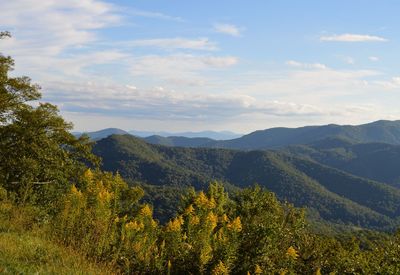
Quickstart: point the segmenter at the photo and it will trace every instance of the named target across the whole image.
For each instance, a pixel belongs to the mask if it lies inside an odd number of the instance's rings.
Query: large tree
[[[41,99],[40,87],[32,83],[30,78],[25,76],[19,77],[14,77],[9,74],[14,69],[14,63],[13,59],[0,53],[0,185],[13,195],[21,202],[25,202],[29,199],[43,202],[45,194],[49,189],[53,193],[61,190],[85,169],[85,163],[97,163],[97,158],[91,152],[91,144],[87,137],[75,138],[70,132],[72,124],[65,121],[59,114],[57,107],[48,103],[37,102]],[[0,32],[0,40],[10,36],[8,32]]]

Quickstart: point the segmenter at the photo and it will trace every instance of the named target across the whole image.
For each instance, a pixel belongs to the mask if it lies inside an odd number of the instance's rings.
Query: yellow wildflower
[[[257,274],[262,274],[263,270],[261,268],[258,264],[256,264],[254,273]]]
[[[208,201],[208,207],[211,208],[215,208],[216,204],[215,200],[216,199],[212,198]]]
[[[196,204],[201,207],[207,207],[209,202],[207,197],[204,193],[203,191],[200,191],[196,199],[195,200]]]
[[[152,216],[152,210],[148,204],[145,204],[143,208],[140,210],[140,214],[144,216]]]
[[[316,275],[321,275],[322,273],[321,272],[321,268],[317,268],[316,273]]]
[[[218,220],[218,216],[216,215],[212,212],[210,212],[207,217],[208,222],[211,224],[212,229],[214,229],[217,225]]]
[[[291,245],[287,250],[286,255],[290,257],[295,260],[299,257],[298,253]]]
[[[128,230],[132,230],[139,231],[143,229],[144,227],[144,225],[140,222],[134,221],[132,221],[130,222],[126,224],[125,223],[125,228]]]
[[[191,214],[194,210],[194,208],[192,204],[190,204],[185,210],[185,214]]]
[[[238,217],[240,216],[236,217],[233,221],[228,224],[228,228],[234,230],[232,231],[240,232],[242,229],[242,225],[240,217]]]
[[[225,214],[223,214],[223,217],[222,215],[221,219],[223,222],[228,222],[229,220],[228,216]]]
[[[90,182],[93,178],[93,171],[92,173],[91,169],[87,169],[84,173],[83,175],[85,179],[90,180]]]
[[[78,190],[75,185],[72,185],[71,189],[71,193],[74,195],[78,196],[82,196],[82,195],[81,191]]]
[[[192,225],[198,225],[200,222],[200,218],[197,216],[193,216],[192,218],[191,216],[189,223]]]
[[[212,270],[212,274],[215,275],[224,275],[229,274],[229,270],[228,269],[224,264],[222,261],[219,261],[218,265]]]
[[[182,223],[183,225],[183,220],[181,216],[180,216],[176,218],[171,221],[169,221],[166,227],[167,231],[180,231],[181,227]]]
[[[98,198],[100,202],[109,202],[111,199],[113,195],[113,193],[112,192],[108,192],[106,189],[102,189],[98,194]]]

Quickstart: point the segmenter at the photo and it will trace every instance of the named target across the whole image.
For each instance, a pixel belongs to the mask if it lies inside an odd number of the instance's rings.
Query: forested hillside
[[[139,139],[128,135],[114,135],[97,142],[94,147],[94,153],[103,158],[103,169],[114,172],[118,171],[128,182],[140,181],[150,185],[181,187],[193,186],[197,189],[201,189],[214,179],[221,181],[227,185],[242,188],[257,183],[277,194],[279,199],[288,201],[298,206],[306,206],[328,221],[380,229],[389,229],[394,226],[396,217],[400,214],[400,191],[387,184],[355,176],[331,167],[323,165],[311,160],[295,157],[282,152],[270,151],[253,151],[247,152],[222,149],[200,148],[181,148],[150,145]]]

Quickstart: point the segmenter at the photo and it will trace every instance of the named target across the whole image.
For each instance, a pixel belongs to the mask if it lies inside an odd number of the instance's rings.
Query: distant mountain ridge
[[[128,132],[121,129],[115,128],[108,128],[97,131],[91,132],[74,132],[73,134],[78,137],[84,134],[88,135],[92,140],[97,140],[105,138],[111,135],[124,135],[129,134]]]
[[[248,150],[273,149],[302,144],[311,144],[323,140],[331,139],[337,141],[340,139],[350,143],[369,143],[373,142],[380,143],[385,143],[395,145],[400,145],[400,120],[396,121],[389,121],[382,120],[374,122],[355,126],[347,125],[339,125],[333,124],[318,126],[308,126],[296,128],[286,128],[280,127],[263,130],[259,130],[237,138],[225,140],[216,140],[206,136],[198,137],[153,135],[142,138],[148,142],[154,144],[169,146],[186,147],[203,147]],[[120,129],[110,128],[94,132],[89,132],[88,135],[95,140],[101,139],[113,134],[131,134],[132,132],[128,132]],[[201,132],[196,134],[201,135],[200,133],[212,133],[210,132]]]
[[[330,138],[342,138],[354,143],[365,143],[376,142],[400,145],[400,120],[396,121],[386,121],[383,120],[356,126],[344,125],[344,126],[333,124],[318,126],[308,126],[296,128],[274,128],[256,131],[239,138],[225,141],[216,141],[211,147],[251,150],[254,149],[261,149],[280,148],[297,144],[307,144],[315,142],[319,140]]]
[[[238,138],[244,135],[242,134],[236,133],[229,131],[215,131],[185,132],[159,132],[153,131],[155,132],[147,131],[137,131],[133,130],[128,132],[131,134],[143,138],[152,136],[171,137],[175,137],[198,138],[207,138],[215,140],[225,140],[237,138]]]

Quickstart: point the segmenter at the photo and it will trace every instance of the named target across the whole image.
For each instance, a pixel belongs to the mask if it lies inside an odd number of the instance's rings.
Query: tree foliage
[[[24,202],[31,199],[44,202],[51,197],[44,197],[46,192],[52,192],[66,186],[71,179],[84,171],[85,167],[83,161],[97,162],[97,158],[91,154],[91,144],[88,139],[84,137],[77,139],[69,132],[72,128],[72,124],[66,122],[58,113],[57,107],[48,103],[39,103],[41,95],[39,86],[32,83],[30,78],[9,76],[14,67],[13,58],[0,54],[0,185],[15,194],[17,200]],[[10,33],[2,32],[0,38],[7,38]]]

